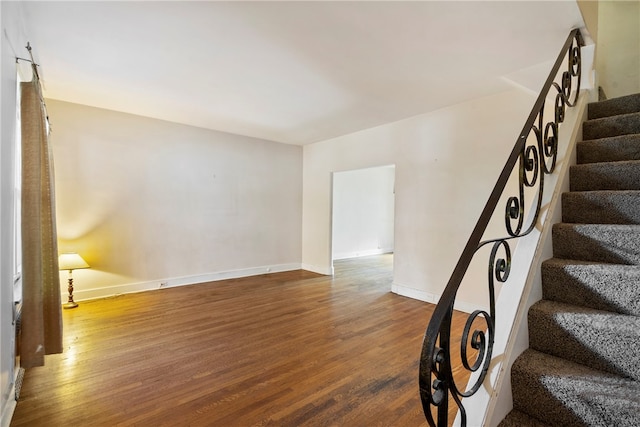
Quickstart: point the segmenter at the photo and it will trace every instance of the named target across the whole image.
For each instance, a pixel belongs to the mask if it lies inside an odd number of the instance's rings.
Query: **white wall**
[[[587,34],[584,33],[588,33],[588,37],[591,39],[588,43],[590,44],[595,43],[598,39],[598,16],[599,0],[577,0],[578,5],[586,27],[581,29],[584,38]]]
[[[608,98],[612,98],[640,92],[640,1],[598,1],[598,42],[596,58],[596,68],[599,78],[599,84],[604,90]]]
[[[8,425],[15,403],[13,392],[15,353],[13,314],[13,279],[14,255],[13,251],[14,233],[14,196],[16,105],[16,56],[26,57],[28,53],[24,48],[28,40],[25,34],[22,4],[13,2],[0,2],[0,19],[2,24],[1,43],[0,95],[1,99],[0,111],[0,261],[0,404],[2,425]]]
[[[300,268],[302,151],[299,147],[207,130],[153,119],[52,100],[46,100],[52,124],[56,179],[59,252],[75,251],[81,254],[93,268],[74,272],[75,293],[79,300],[117,293],[158,288],[163,281],[169,286],[261,273]],[[66,289],[66,274],[63,278],[63,293]]]
[[[394,192],[395,166],[380,167],[334,173],[333,179],[333,240],[332,247],[334,260],[362,256],[393,252],[394,214]]]
[[[520,90],[513,90],[423,115],[304,147],[303,214],[303,236],[302,259],[305,268],[327,274],[331,273],[331,176],[332,172],[392,164],[396,164],[395,197],[394,292],[435,303],[445,285],[523,124],[534,102],[534,97]],[[486,293],[486,266],[480,266],[482,286],[472,285],[460,293],[461,309],[465,302],[476,304]]]

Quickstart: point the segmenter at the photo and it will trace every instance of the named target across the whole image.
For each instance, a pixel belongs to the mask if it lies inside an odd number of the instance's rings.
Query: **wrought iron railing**
[[[419,372],[419,387],[425,417],[431,426],[448,426],[449,397],[458,407],[462,425],[466,426],[466,412],[461,400],[475,394],[483,383],[491,361],[494,340],[495,310],[495,282],[507,282],[511,266],[511,254],[510,241],[528,235],[536,226],[541,208],[545,174],[551,174],[555,169],[558,145],[558,126],[564,119],[566,107],[575,106],[580,90],[581,50],[584,43],[580,30],[574,29],[569,35],[556,61],[500,175],[432,316],[424,337]],[[464,384],[462,389],[455,381],[452,370],[451,331],[454,302],[458,291],[471,262],[479,249],[491,244],[488,266],[488,289],[489,311],[479,309],[468,315],[462,334],[460,346],[460,356],[463,366],[469,373],[476,372],[472,385]],[[518,195],[509,197],[506,204],[505,215],[506,237],[482,240],[512,173],[517,166],[519,176]],[[555,89],[556,93],[552,119],[545,121],[545,100]],[[535,199],[529,204],[525,199],[526,188],[534,189]],[[559,71],[566,58],[568,69],[561,74],[557,83]],[[525,227],[525,216],[533,219]],[[433,416],[432,407],[437,415]]]

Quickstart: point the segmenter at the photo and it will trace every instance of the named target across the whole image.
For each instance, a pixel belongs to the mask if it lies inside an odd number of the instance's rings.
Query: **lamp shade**
[[[79,254],[75,253],[64,253],[59,256],[59,270],[70,270],[81,269],[90,267],[86,262]]]

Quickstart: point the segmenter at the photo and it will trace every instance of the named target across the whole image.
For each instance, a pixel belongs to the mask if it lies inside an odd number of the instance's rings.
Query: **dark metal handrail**
[[[580,89],[581,59],[581,48],[585,44],[578,28],[569,34],[497,181],[443,293],[434,311],[424,337],[420,362],[419,375],[420,394],[426,419],[431,426],[448,426],[449,395],[453,398],[460,411],[462,425],[466,427],[466,412],[461,400],[472,395],[481,387],[487,373],[491,359],[494,339],[495,313],[495,297],[494,280],[505,282],[508,278],[511,266],[510,240],[528,235],[536,225],[541,208],[544,185],[544,175],[554,172],[557,157],[558,127],[564,120],[565,108],[576,105]],[[461,390],[455,382],[452,371],[450,344],[453,309],[456,295],[473,257],[480,248],[492,244],[488,268],[489,313],[484,310],[476,310],[467,318],[461,341],[460,354],[464,368],[472,373],[481,370],[475,382],[466,390]],[[518,161],[519,185],[519,194],[508,198],[505,214],[506,237],[481,241],[515,166]],[[531,223],[525,228],[525,187],[531,188],[538,185],[537,198]],[[545,122],[545,99],[554,88],[556,92],[553,120]],[[559,84],[555,82],[566,54],[567,70],[562,73]],[[472,326],[478,318],[486,326],[481,330],[476,327],[468,341]],[[469,346],[476,351],[475,360],[471,363],[466,350]],[[437,425],[431,411],[432,407],[437,408]],[[571,101],[573,80],[577,81],[575,93]],[[536,140],[530,143],[528,139],[532,132]],[[504,251],[504,257],[497,258],[499,250]]]

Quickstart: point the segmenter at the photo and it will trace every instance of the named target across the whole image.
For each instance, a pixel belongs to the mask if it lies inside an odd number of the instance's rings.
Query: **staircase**
[[[553,226],[552,236],[554,257],[544,262],[542,268],[543,299],[532,306],[528,312],[529,346],[514,362],[511,373],[514,408],[501,423],[500,427],[523,426],[640,426],[640,94],[589,104],[588,120],[583,125],[583,141],[577,144],[577,164],[570,169],[570,192],[562,195],[562,222]]]

